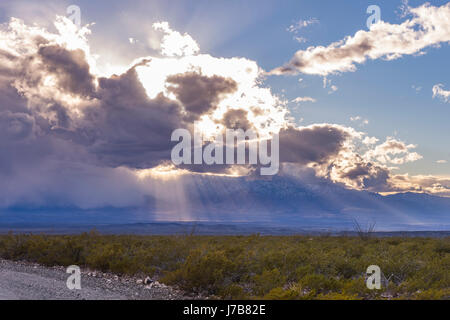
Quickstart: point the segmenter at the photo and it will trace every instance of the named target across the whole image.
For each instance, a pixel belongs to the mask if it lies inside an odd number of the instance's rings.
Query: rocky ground
[[[66,284],[68,278],[71,274],[66,273],[66,268],[62,267],[46,267],[36,264],[25,262],[16,262],[0,260],[0,299],[19,299],[44,300],[48,299],[81,300],[105,300],[113,299],[120,300],[124,299],[141,300],[166,300],[197,299],[202,298],[197,296],[189,296],[183,292],[175,288],[160,283],[154,279],[147,277],[122,277],[113,274],[81,269],[81,290],[69,290]]]

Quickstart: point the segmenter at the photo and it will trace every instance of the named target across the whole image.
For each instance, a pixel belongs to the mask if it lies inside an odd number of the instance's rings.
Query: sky
[[[280,162],[315,171],[314,175],[353,189],[385,193],[416,191],[450,197],[450,157],[448,120],[450,116],[450,4],[446,1],[353,1],[349,2],[329,1],[186,1],[15,1],[3,0],[0,5],[1,40],[0,47],[0,92],[5,98],[1,104],[0,120],[3,124],[3,158],[0,162],[0,169],[7,191],[0,204],[6,206],[21,204],[68,203],[83,207],[124,206],[141,201],[149,188],[143,181],[167,171],[176,176],[181,173],[244,175],[253,172],[239,168],[167,168],[170,133],[176,128],[192,126],[193,121],[202,120],[206,135],[238,124],[254,128],[265,134],[280,133]],[[56,17],[71,17],[66,11],[71,4],[80,7],[81,29],[71,24],[71,20]],[[380,7],[381,21],[368,28],[367,21],[372,14],[366,11],[371,4]],[[66,192],[61,191],[62,176],[71,183]],[[114,184],[122,180],[130,192],[123,196],[123,186]],[[88,196],[92,189],[99,193],[93,198]],[[110,201],[110,194],[118,194],[116,201]],[[289,171],[285,165],[281,174]]]

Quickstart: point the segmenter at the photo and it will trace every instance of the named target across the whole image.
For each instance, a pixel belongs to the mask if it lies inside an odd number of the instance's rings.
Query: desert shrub
[[[317,295],[316,299],[321,300],[360,300],[363,299],[356,294],[351,295],[342,293],[331,292],[331,293]]]
[[[168,275],[165,279],[170,282],[178,282],[182,288],[190,290],[200,291],[205,290],[213,294],[217,293],[223,284],[227,283],[232,275],[236,265],[226,256],[224,251],[220,251],[206,252],[200,249],[196,249],[191,252],[182,266],[171,275]]]
[[[450,299],[450,289],[446,288],[448,289],[428,289],[423,291],[419,290],[415,293],[413,294],[413,298],[419,300],[446,300]]]
[[[255,294],[259,296],[263,296],[271,290],[276,287],[282,286],[286,283],[286,278],[277,268],[270,270],[265,270],[259,275],[255,275],[253,280],[254,286],[254,290]]]
[[[338,259],[340,260],[336,261],[334,267],[336,271],[336,274],[343,277],[344,278],[349,279],[353,277],[359,273],[361,273],[360,271],[361,269],[358,270],[358,265],[353,260],[349,259]]]
[[[247,299],[249,298],[248,293],[246,293],[243,287],[237,284],[233,283],[232,284],[226,285],[222,288],[218,292],[221,297],[225,299],[229,299],[242,300]]]
[[[441,241],[437,241],[434,246],[434,251],[439,254],[441,255],[450,254],[450,245],[449,241],[445,241],[439,240]]]
[[[306,276],[306,275],[314,273],[314,270],[312,266],[310,265],[302,265],[297,268],[295,272],[295,280],[299,280]]]
[[[274,288],[263,297],[263,299],[272,300],[297,300],[302,299],[303,295],[302,296],[301,288],[293,287],[286,289],[285,289],[281,287],[276,287],[278,288]]]
[[[331,291],[337,291],[342,289],[342,283],[338,280],[332,277],[328,277],[324,275],[320,274],[311,274],[302,278],[299,282],[301,286],[310,290],[314,291],[318,293],[327,293]]]

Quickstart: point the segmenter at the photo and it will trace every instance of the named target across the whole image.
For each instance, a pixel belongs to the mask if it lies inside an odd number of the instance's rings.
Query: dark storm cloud
[[[355,133],[347,128],[336,125],[328,124],[321,124],[300,128],[295,128],[291,127],[280,131],[280,162],[303,166],[308,165],[318,166],[324,177],[327,177],[335,182],[339,182],[355,188],[376,191],[387,191],[392,189],[389,179],[390,177],[390,171],[386,168],[366,160],[345,144],[355,137]]]
[[[174,75],[167,78],[167,82],[173,84],[173,85],[169,87],[169,91],[174,93],[179,101],[182,103],[187,113],[190,120],[196,120],[203,114],[213,111],[222,97],[226,94],[235,92],[237,89],[237,84],[234,80],[215,75],[210,77],[194,72]]]
[[[240,109],[231,109],[226,112],[223,116],[222,124],[227,128],[236,130],[237,129],[242,129],[245,131],[253,127],[252,126],[252,125],[248,119],[248,111]]]
[[[27,114],[23,113],[13,113],[9,111],[0,112],[0,136],[4,139],[8,141],[16,141],[23,140],[27,138],[32,134],[34,122],[33,118]]]
[[[325,162],[340,151],[345,141],[350,138],[350,134],[341,127],[326,124],[324,125],[315,125],[310,127],[298,128],[289,127],[280,131],[280,162],[289,162],[294,163],[307,164],[312,162],[321,163]]]
[[[48,71],[53,74],[56,75],[60,86],[73,93],[84,96],[92,96],[95,90],[94,83],[94,78],[90,72],[90,67],[86,60],[85,54],[81,49],[73,50],[68,50],[57,45],[51,45],[47,46],[39,47],[38,53]]]
[[[51,104],[48,108],[49,112],[54,114],[56,120],[55,121],[55,129],[58,128],[66,128],[70,127],[71,121],[70,115],[68,113],[67,109],[62,106],[62,105],[55,103],[56,104]]]
[[[363,177],[363,181],[362,188],[376,192],[387,191],[392,190],[392,187],[389,182],[390,174],[389,170],[385,168],[382,168],[378,166],[374,166],[374,170],[373,170]]]
[[[18,92],[12,85],[13,78],[2,78],[2,73],[0,70],[0,112],[7,110],[14,112],[30,113],[27,107],[27,99],[20,94]]]
[[[135,69],[133,68],[123,75],[99,79],[98,102],[84,109],[84,118],[83,125],[94,137],[94,143],[88,147],[104,165],[113,166],[119,166],[123,165],[134,168],[146,168],[156,166],[161,161],[170,159],[170,151],[173,144],[170,140],[172,132],[176,129],[188,126],[182,121],[181,106],[176,102],[168,99],[161,94],[154,99],[149,99],[141,83],[138,79]]]
[[[172,85],[171,89],[177,96],[179,101],[170,100],[161,94],[153,99],[149,98],[134,68],[147,62],[138,63],[122,75],[97,78],[98,88],[94,84],[96,79],[91,73],[84,51],[68,49],[42,41],[40,48],[33,54],[19,58],[11,54],[1,54],[4,59],[14,60],[14,64],[5,63],[4,77],[0,78],[5,99],[1,101],[2,121],[8,124],[3,126],[3,138],[7,138],[6,132],[16,138],[24,137],[31,132],[25,120],[33,123],[38,134],[35,142],[36,146],[42,141],[60,141],[49,145],[56,149],[48,154],[58,154],[69,159],[74,156],[70,150],[75,145],[82,150],[83,160],[94,165],[113,167],[124,166],[135,169],[155,167],[170,160],[170,152],[175,143],[170,141],[172,132],[179,128],[190,128],[192,124],[188,118],[195,114],[194,120],[198,116],[215,108],[223,95],[235,91],[237,84],[232,80],[217,76],[209,77],[194,73],[179,74],[170,78]],[[67,93],[83,97],[75,117],[71,106],[55,99],[58,93]],[[42,83],[50,75],[57,79],[56,86],[50,89],[55,92],[42,95],[32,93],[42,93]],[[12,85],[18,80],[20,90],[28,90],[26,98]],[[20,156],[28,160],[35,155],[27,156],[24,149]],[[15,116],[15,112],[21,112],[21,116]],[[62,145],[72,146],[66,150]],[[17,64],[17,59],[23,63]],[[3,112],[10,109],[10,113]]]
[[[355,155],[350,163],[350,168],[344,168],[340,171],[339,178],[345,181],[347,179],[351,181],[353,185],[357,186],[358,188],[375,191],[388,191],[390,188],[389,181],[390,173],[388,169],[377,165],[371,162],[364,161],[359,155]]]
[[[368,166],[361,164],[357,164],[357,165],[347,172],[343,174],[342,175],[343,178],[347,178],[353,180],[369,175],[370,171],[370,169]]]
[[[170,139],[173,130],[190,126],[183,122],[181,114],[182,108],[179,102],[170,100],[161,95],[153,99],[149,99],[135,71],[135,66],[122,75],[109,78],[98,78],[98,89],[94,84],[96,78],[92,75],[84,53],[80,50],[73,51],[41,41],[43,45],[34,53],[18,57],[12,54],[1,53],[0,62],[0,92],[2,96],[0,103],[0,145],[4,146],[2,154],[2,169],[15,167],[13,157],[18,157],[17,162],[25,166],[32,166],[34,161],[38,162],[42,159],[56,157],[76,161],[81,160],[87,164],[110,167],[125,166],[132,168],[150,168],[170,159],[170,150],[172,146]],[[78,105],[72,106],[66,102],[57,98],[61,93],[83,97]],[[49,75],[57,79],[54,87],[43,87],[43,82]],[[32,144],[37,147],[30,148],[29,141],[21,143],[34,132]],[[41,154],[35,151],[45,145]]]

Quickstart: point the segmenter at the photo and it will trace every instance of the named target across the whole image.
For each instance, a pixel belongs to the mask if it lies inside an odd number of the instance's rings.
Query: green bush
[[[254,281],[254,292],[259,296],[263,296],[271,290],[277,287],[284,285],[286,281],[286,277],[276,268],[271,270],[265,270],[259,275],[254,276],[253,283]]]

